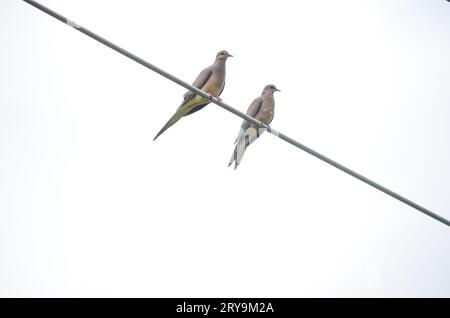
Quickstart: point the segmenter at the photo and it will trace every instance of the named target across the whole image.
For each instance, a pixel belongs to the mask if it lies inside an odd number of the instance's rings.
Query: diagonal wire
[[[25,2],[66,24],[97,41],[129,58],[164,77],[193,92],[203,97],[211,100],[211,102],[244,119],[256,125],[261,128],[264,128],[272,134],[317,158],[348,174],[398,200],[448,226],[450,226],[450,221],[443,217],[408,199],[387,188],[348,168],[291,138],[277,131],[269,126],[238,110],[217,99],[209,97],[207,93],[183,81],[128,51],[122,48],[100,36],[68,19],[56,12],[33,0],[22,0]]]

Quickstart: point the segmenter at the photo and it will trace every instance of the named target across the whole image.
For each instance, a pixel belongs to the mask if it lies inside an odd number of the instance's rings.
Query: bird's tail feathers
[[[184,115],[182,111],[178,110],[168,121],[157,134],[154,138],[153,141],[154,141],[163,133],[169,128],[182,118]]]
[[[237,168],[241,161],[243,157],[247,147],[252,143],[258,138],[258,135],[256,129],[252,127],[250,127],[245,131],[241,129],[237,138],[235,142],[235,148],[232,155],[228,166],[230,166],[234,161],[235,165],[235,169]]]
[[[229,162],[228,167],[236,160],[237,156],[237,146],[235,146],[235,147]]]

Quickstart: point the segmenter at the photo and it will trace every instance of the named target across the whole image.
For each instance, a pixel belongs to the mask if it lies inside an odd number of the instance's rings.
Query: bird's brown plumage
[[[250,105],[246,114],[267,125],[271,123],[274,117],[275,102],[273,93],[276,91],[280,91],[274,85],[270,84],[270,85],[265,86],[261,96],[255,99]],[[257,139],[265,130],[264,128],[259,128],[254,124],[244,120],[242,124],[237,138],[235,142],[235,148],[231,157],[229,164],[235,163],[235,170],[240,163],[247,147]]]
[[[210,67],[204,69],[197,77],[192,85],[215,97],[219,97],[223,90],[225,85],[226,68],[225,66],[227,58],[233,56],[224,50],[217,53],[215,61]],[[163,127],[154,138],[153,140],[155,140],[166,130],[183,117],[191,114],[201,109],[211,102],[210,100],[194,93],[195,92],[188,91],[183,96],[183,100],[175,113]]]

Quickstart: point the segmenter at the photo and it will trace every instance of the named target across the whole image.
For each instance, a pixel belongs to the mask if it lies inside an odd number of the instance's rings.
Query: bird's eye
[[[222,52],[221,55],[224,55],[226,53]]]

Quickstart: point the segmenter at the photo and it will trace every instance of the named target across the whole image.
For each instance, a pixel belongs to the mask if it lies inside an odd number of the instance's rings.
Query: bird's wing
[[[256,118],[261,109],[262,105],[262,101],[263,102],[261,97],[258,97],[251,103],[247,111],[247,115],[252,116],[250,117]],[[245,134],[245,133],[251,125],[251,123],[246,120],[244,120],[240,128],[237,138],[235,140],[235,144],[241,136]]]
[[[207,83],[211,76],[213,72],[211,66],[202,71],[200,73],[192,84],[195,87],[201,90],[203,86]],[[186,104],[193,99],[196,95],[193,91],[189,91],[184,94],[184,99],[180,107],[184,106]]]
[[[272,122],[274,115],[275,102],[273,97],[266,97],[265,99],[264,97],[262,102],[263,106],[255,117],[258,120],[268,125]]]
[[[154,140],[175,123],[184,116],[191,114],[201,109],[207,105],[210,101],[204,102],[200,101],[200,102],[194,99],[197,95],[193,92],[189,91],[184,94],[183,101],[175,113],[158,133],[155,137]],[[192,85],[201,90],[211,77],[212,73],[212,67],[210,66],[202,71],[195,80]]]
[[[247,115],[252,116],[250,117],[256,118],[261,109],[263,101],[261,97],[258,97],[251,103],[247,111]],[[250,127],[251,123],[246,120],[244,120],[244,122],[242,124],[241,129],[245,131],[246,130]]]
[[[230,166],[234,161],[236,169],[242,159],[242,158],[247,147],[256,139],[258,135],[256,129],[249,129],[252,124],[245,119],[242,124],[237,137],[235,141],[235,148],[230,159],[229,164]],[[251,103],[246,114],[256,119],[261,110],[263,102],[262,97],[258,97]]]
[[[190,115],[202,109],[210,103],[209,101],[206,102],[201,104],[195,107],[186,114],[187,115],[185,116]],[[223,85],[223,86],[219,94],[217,95],[220,96],[223,91],[225,86],[225,81]]]

